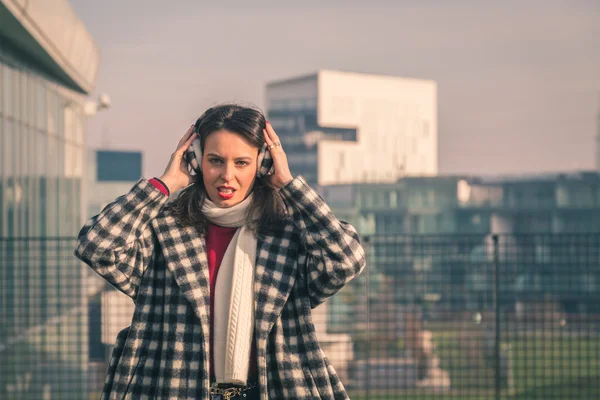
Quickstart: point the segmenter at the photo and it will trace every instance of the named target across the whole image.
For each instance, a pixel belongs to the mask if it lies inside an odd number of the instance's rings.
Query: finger
[[[263,129],[263,133],[264,133],[265,140],[268,146],[270,146],[274,143],[273,142],[270,137],[267,130],[265,129]]]
[[[192,132],[185,142],[184,149],[187,149],[197,137],[197,136],[195,132],[196,131],[192,131]]]
[[[178,148],[178,150],[180,149],[187,150],[192,143],[196,138],[197,136],[195,132],[192,127],[192,131],[189,134],[189,136],[185,137],[185,141],[183,141]]]
[[[270,123],[267,123],[267,129],[266,129],[272,143],[272,144],[276,144],[276,146],[270,149],[271,153],[276,153],[283,152],[283,149],[279,138],[272,127]]]
[[[266,124],[267,128],[267,131],[269,135],[273,142],[279,142],[279,138],[275,132],[271,124],[269,123]]]
[[[191,125],[190,127],[185,134],[180,140],[177,147],[178,149],[181,147],[191,139],[189,138],[193,138],[195,132],[194,131],[194,125]]]

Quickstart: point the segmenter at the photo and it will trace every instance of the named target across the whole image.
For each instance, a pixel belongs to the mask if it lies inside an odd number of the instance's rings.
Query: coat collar
[[[167,265],[180,289],[200,319],[204,338],[209,336],[209,319],[210,291],[208,266],[204,235],[194,227],[183,227],[178,224],[167,208],[151,221],[155,231]],[[281,312],[294,285],[296,262],[287,256],[290,246],[288,237],[285,249],[281,247],[282,238],[272,235],[260,235],[257,241],[257,255],[255,275],[255,334],[260,348]]]

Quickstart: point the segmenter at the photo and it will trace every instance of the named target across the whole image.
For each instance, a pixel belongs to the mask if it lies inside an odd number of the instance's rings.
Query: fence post
[[[501,394],[501,351],[500,336],[501,332],[500,327],[501,320],[499,295],[500,291],[499,257],[499,236],[494,233],[493,238],[494,253],[493,257],[494,281],[493,298],[495,314],[495,399],[500,400]]]

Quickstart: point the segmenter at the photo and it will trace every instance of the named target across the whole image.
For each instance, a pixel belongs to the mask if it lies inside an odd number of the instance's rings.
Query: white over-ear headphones
[[[197,174],[201,174],[202,154],[201,141],[199,136],[198,138],[198,129],[200,120],[199,118],[194,127],[194,132],[197,136],[188,149],[185,154],[187,160],[193,171]],[[256,177],[261,178],[273,174],[274,168],[272,156],[266,143],[264,143],[258,154],[257,163],[257,168]]]

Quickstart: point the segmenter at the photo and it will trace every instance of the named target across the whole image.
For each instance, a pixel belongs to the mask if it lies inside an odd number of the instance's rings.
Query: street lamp
[[[101,93],[98,98],[96,102],[92,101],[86,101],[84,105],[84,112],[85,116],[90,117],[94,117],[98,110],[107,109],[111,107],[111,101],[109,95],[105,93]]]

